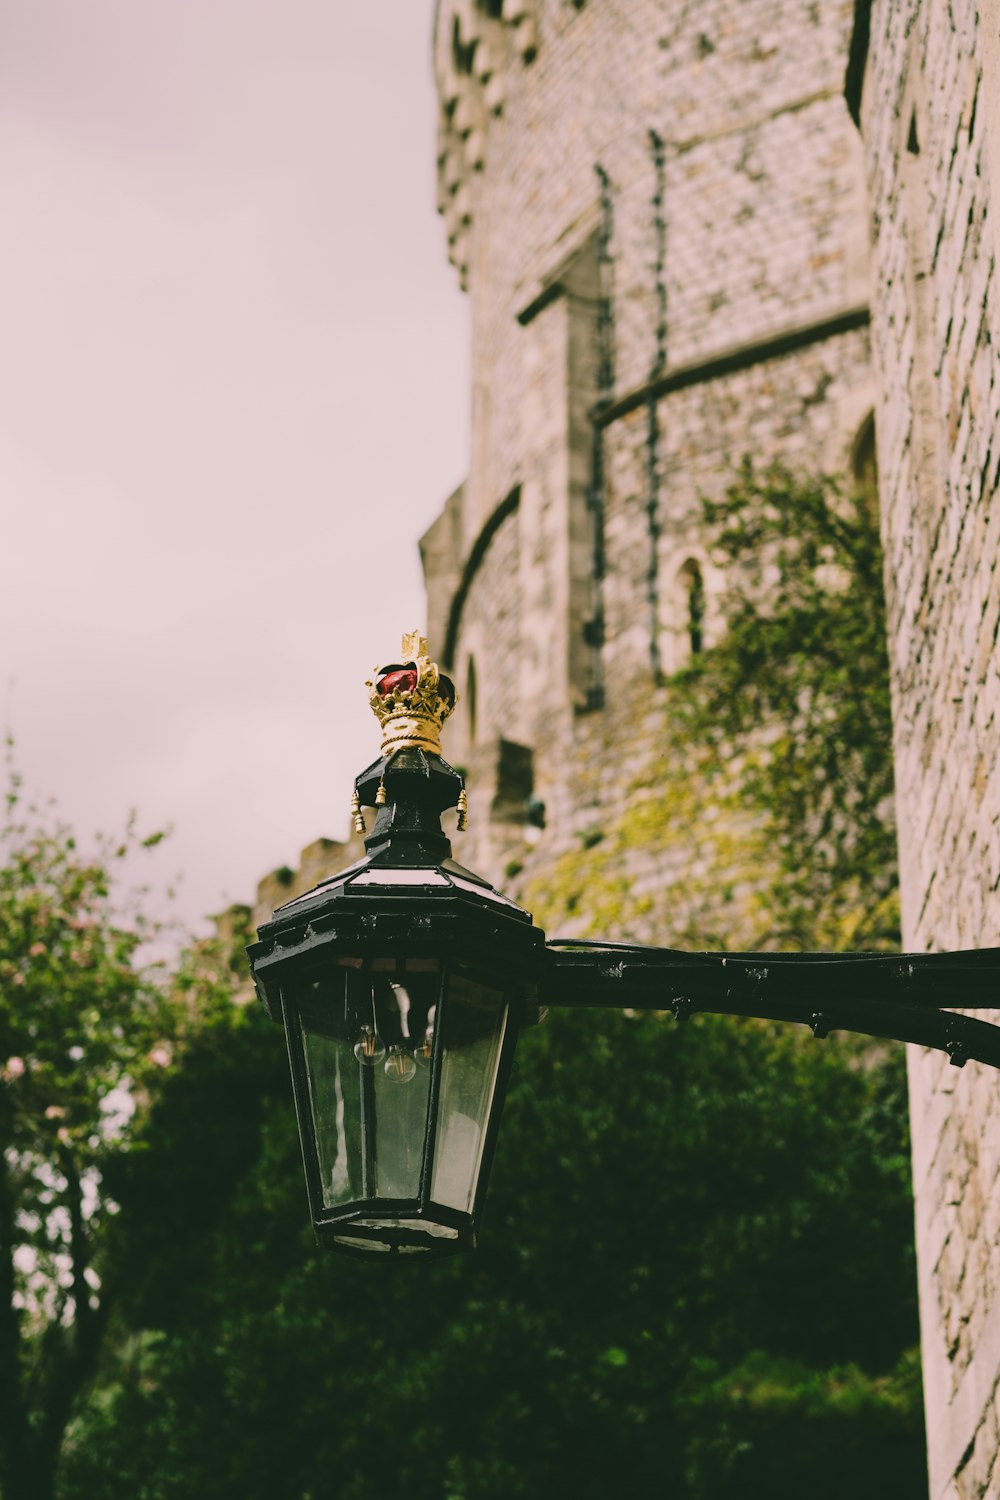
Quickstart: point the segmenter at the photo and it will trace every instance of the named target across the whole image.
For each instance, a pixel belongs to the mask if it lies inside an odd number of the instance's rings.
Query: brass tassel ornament
[[[375,807],[383,807],[386,803],[387,797],[384,779],[381,779],[376,793],[375,802]]]
[[[464,787],[459,794],[457,805],[457,831],[462,832],[467,830],[468,807],[467,793]]]
[[[354,830],[360,834],[365,833],[365,824],[361,808],[359,797],[356,788],[352,795],[351,804],[351,813],[353,821]]]

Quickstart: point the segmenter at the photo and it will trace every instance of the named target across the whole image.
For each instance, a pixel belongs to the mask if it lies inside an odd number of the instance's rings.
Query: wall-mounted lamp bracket
[[[707,953],[610,943],[570,940],[548,942],[540,999],[549,1006],[602,1007],[671,1011],[680,1021],[702,1012],[802,1023],[821,1039],[840,1029],[945,1050],[956,1067],[972,1059],[1000,1068],[1000,1025],[941,1006],[943,994],[962,1010],[1000,1010],[1000,948],[935,954],[858,953]]]

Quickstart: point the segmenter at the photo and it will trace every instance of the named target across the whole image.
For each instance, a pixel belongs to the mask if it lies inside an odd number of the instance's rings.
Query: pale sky
[[[144,828],[175,825],[150,874],[161,886],[181,872],[178,911],[188,923],[254,893],[258,878],[318,836],[346,837],[352,776],[378,755],[378,733],[362,685],[372,666],[398,650],[400,631],[425,624],[416,541],[465,472],[468,419],[467,314],[434,207],[434,98],[430,68],[432,0],[4,0],[0,8],[0,702],[29,788],[54,797],[81,835],[119,828],[134,807]]]

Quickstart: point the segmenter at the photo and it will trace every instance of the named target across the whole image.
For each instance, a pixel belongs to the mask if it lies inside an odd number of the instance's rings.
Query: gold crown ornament
[[[454,684],[429,657],[427,640],[415,630],[403,636],[399,661],[376,667],[372,678],[367,681],[370,704],[382,728],[381,753],[387,760],[403,749],[416,749],[437,755],[441,754],[441,727],[456,705],[457,695]]]
[[[369,701],[382,729],[381,754],[386,765],[399,751],[414,749],[441,756],[441,726],[454,709],[458,697],[454,684],[429,657],[427,641],[418,631],[403,635],[399,660],[376,668],[365,684],[369,689]],[[355,831],[365,833],[365,824],[357,786],[352,797],[351,808]],[[463,785],[457,799],[459,832],[466,828],[468,809],[466,792]],[[375,808],[384,807],[388,798],[383,771],[374,800]]]

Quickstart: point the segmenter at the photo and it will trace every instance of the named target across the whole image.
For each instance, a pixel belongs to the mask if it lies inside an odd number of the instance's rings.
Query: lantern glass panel
[[[451,975],[444,1009],[437,1125],[431,1192],[433,1201],[462,1212],[472,1212],[509,1011],[503,992],[458,969]]]
[[[419,1198],[425,1149],[431,1074],[431,1043],[440,987],[440,966],[437,960],[347,960],[341,961],[332,980],[315,980],[301,997],[299,1009],[303,1055],[322,1208],[327,1209],[362,1200]]]
[[[303,1038],[306,1072],[317,1151],[323,1207],[329,1208],[362,1195],[361,1133],[355,1126],[360,1112],[359,1066],[350,1041],[313,1030],[303,1022]]]

